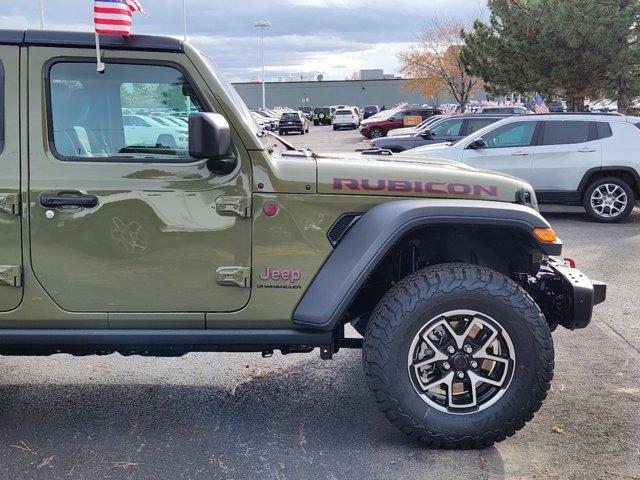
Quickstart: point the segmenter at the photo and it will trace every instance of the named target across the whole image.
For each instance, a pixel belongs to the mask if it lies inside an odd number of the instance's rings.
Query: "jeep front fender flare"
[[[554,243],[542,243],[533,234],[533,229],[550,227],[547,221],[535,210],[521,205],[481,200],[418,199],[393,201],[376,206],[363,215],[348,231],[320,269],[294,311],[292,320],[295,325],[307,328],[330,330],[334,328],[368,277],[393,246],[403,237],[413,230],[427,225],[440,224],[495,226],[520,230],[531,238],[532,244],[537,246],[541,252],[547,255],[560,255],[563,246],[559,240]]]

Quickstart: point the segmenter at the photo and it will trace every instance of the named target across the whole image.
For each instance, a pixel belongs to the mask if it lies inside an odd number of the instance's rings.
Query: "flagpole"
[[[40,19],[40,29],[43,30],[45,29],[45,21],[44,4],[44,0],[40,0],[40,8],[41,12]]]
[[[99,35],[96,31],[95,35],[96,45],[97,67],[97,72],[99,73],[103,73],[105,69],[105,64],[101,61],[100,41]]]
[[[184,36],[184,40],[186,43],[187,39],[187,17],[186,0],[182,0],[183,8],[183,16]]]

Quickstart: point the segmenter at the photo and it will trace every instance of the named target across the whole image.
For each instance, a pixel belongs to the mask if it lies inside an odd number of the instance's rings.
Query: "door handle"
[[[510,155],[514,156],[529,156],[529,153],[527,152],[515,152]]]
[[[49,208],[68,207],[66,206],[75,207],[93,208],[97,206],[98,202],[98,198],[93,195],[71,193],[65,194],[50,194],[46,193],[41,195],[40,200],[41,207]]]
[[[577,151],[580,153],[592,153],[598,151],[594,148],[584,148]]]

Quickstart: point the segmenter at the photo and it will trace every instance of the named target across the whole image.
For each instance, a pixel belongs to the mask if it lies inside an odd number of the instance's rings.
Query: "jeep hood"
[[[316,155],[318,187],[318,193],[395,196],[400,197],[437,197],[492,200],[514,203],[517,192],[523,189],[531,193],[533,199],[536,199],[531,186],[519,179],[498,173],[476,169],[459,162],[451,160],[400,155],[364,155],[356,153]]]

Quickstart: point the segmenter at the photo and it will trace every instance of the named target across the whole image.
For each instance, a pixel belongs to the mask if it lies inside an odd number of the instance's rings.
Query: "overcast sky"
[[[233,81],[258,79],[260,75],[260,47],[259,30],[252,25],[258,20],[265,19],[271,21],[273,26],[267,30],[265,53],[268,80],[323,74],[326,79],[343,79],[361,68],[384,68],[389,74],[397,71],[397,61],[394,53],[415,42],[418,32],[435,17],[455,17],[467,20],[480,12],[485,2],[481,0],[208,0],[187,0],[189,40],[213,58],[225,74]],[[182,0],[141,0],[151,18],[136,15],[132,32],[182,36]],[[68,29],[92,31],[92,0],[44,0],[47,29]],[[39,0],[0,0],[0,28],[40,28]]]

